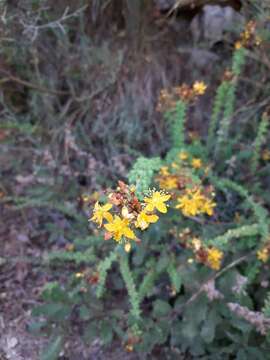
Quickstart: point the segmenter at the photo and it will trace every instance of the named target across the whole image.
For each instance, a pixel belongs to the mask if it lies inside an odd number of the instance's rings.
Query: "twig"
[[[59,28],[65,34],[65,30],[62,24],[65,21],[73,17],[77,16],[86,9],[89,5],[88,4],[78,9],[72,13],[68,14],[69,8],[69,7],[66,8],[61,18],[57,20],[52,21],[45,24],[39,25],[26,24],[21,19],[21,24],[23,25],[24,29],[24,33],[31,33],[32,35],[32,42],[36,39],[40,30],[51,28]]]
[[[15,76],[11,74],[7,71],[2,68],[0,68],[0,73],[1,73],[7,76],[8,77],[4,80],[7,81],[12,81],[27,87],[37,90],[41,92],[48,93],[54,95],[69,95],[71,94],[67,91],[53,90],[47,89],[49,88],[42,87],[36,84],[34,84],[26,80],[24,80]]]
[[[187,306],[198,298],[198,297],[204,290],[205,285],[206,285],[210,282],[215,280],[232,268],[246,260],[249,256],[252,256],[249,254],[247,255],[245,255],[235,260],[224,268],[212,276],[206,281],[201,285],[197,292],[192,295],[181,307],[180,309],[175,310],[174,315],[174,316],[178,316],[183,310],[183,308]]]

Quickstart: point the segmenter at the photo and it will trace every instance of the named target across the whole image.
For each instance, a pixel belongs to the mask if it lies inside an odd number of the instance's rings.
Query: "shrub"
[[[258,114],[260,120],[247,140],[241,138],[241,149],[235,146],[241,134],[235,137],[231,119],[235,114],[239,82],[244,66],[248,63],[249,49],[256,44],[260,45],[257,35],[255,22],[249,22],[235,47],[231,69],[226,71],[216,94],[207,138],[187,140],[185,134],[188,107],[207,91],[206,85],[199,81],[190,86],[186,85],[163,91],[160,95],[158,109],[164,113],[170,136],[171,147],[164,158],[137,158],[128,176],[129,184],[119,181],[117,188],[98,194],[91,212],[90,225],[94,235],[74,243],[75,247],[64,252],[49,254],[47,261],[56,266],[68,261],[75,262],[82,269],[70,275],[65,287],[56,282],[46,284],[43,293],[45,303],[34,310],[34,316],[45,316],[46,320],[32,324],[32,330],[44,330],[54,338],[49,351],[54,354],[50,358],[56,358],[63,340],[70,332],[75,307],[85,341],[91,341],[98,336],[107,345],[117,336],[127,351],[138,351],[143,358],[159,348],[164,357],[172,358],[182,354],[205,359],[250,359],[254,357],[264,359],[269,347],[270,308],[268,287],[261,285],[269,281],[267,273],[270,251],[269,216],[269,200],[265,196],[262,186],[264,173],[270,170],[263,167],[256,173],[261,162],[268,127],[269,114],[266,106],[259,107]],[[234,162],[241,164],[244,158],[245,163],[238,172]],[[98,226],[98,230],[93,228],[93,222]],[[101,233],[106,241],[101,240]]]

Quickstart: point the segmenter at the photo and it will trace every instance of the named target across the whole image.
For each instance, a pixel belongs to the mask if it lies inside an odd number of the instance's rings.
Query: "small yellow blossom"
[[[143,211],[138,215],[137,220],[135,224],[136,227],[142,229],[140,230],[145,230],[149,225],[150,223],[154,223],[158,221],[159,217],[156,215],[149,215],[145,212]]]
[[[130,243],[126,243],[124,247],[125,251],[128,253],[130,252],[131,248],[131,244]]]
[[[164,178],[159,178],[158,180],[160,188],[167,190],[170,190],[177,189],[178,185],[178,178],[176,176],[170,175]]]
[[[197,158],[193,158],[191,164],[194,169],[200,169],[202,167],[202,163],[201,159]]]
[[[201,208],[202,204],[204,201],[204,197],[201,193],[200,189],[195,188],[193,189],[188,189],[185,194],[177,199],[178,203],[176,206],[176,209],[181,209],[183,215],[188,216],[194,216],[201,212]]]
[[[119,242],[123,236],[130,239],[135,239],[136,237],[134,233],[129,227],[129,220],[127,219],[121,219],[120,217],[116,215],[109,223],[104,225],[104,226],[109,233],[111,233],[116,241]]]
[[[172,163],[171,165],[173,169],[179,169],[179,165],[177,163],[173,162]]]
[[[189,258],[188,261],[189,265],[190,264],[194,263],[194,259],[193,258]]]
[[[235,49],[238,50],[243,47],[243,45],[241,41],[236,41],[234,45]]]
[[[209,266],[214,270],[219,270],[221,266],[221,262],[223,257],[223,252],[216,248],[212,248],[207,250],[207,261]]]
[[[169,175],[169,171],[167,166],[163,166],[162,168],[161,166],[159,173],[163,176],[168,176]]]
[[[133,345],[129,344],[128,343],[125,347],[126,351],[129,352],[133,352],[134,348]]]
[[[146,204],[145,211],[146,212],[151,212],[155,210],[156,208],[159,212],[163,213],[166,213],[167,211],[167,207],[165,203],[167,201],[170,199],[171,195],[167,194],[164,194],[159,191],[154,191],[151,197],[145,197],[144,200]]]
[[[270,256],[268,249],[266,248],[264,248],[258,251],[257,252],[257,258],[263,262],[267,262],[269,258],[269,254]]]
[[[270,150],[266,149],[262,152],[262,159],[265,161],[269,161],[270,159]]]
[[[193,91],[194,91],[196,95],[203,95],[205,92],[207,88],[207,86],[204,82],[200,81],[196,81],[193,85]]]
[[[261,37],[257,35],[255,38],[255,44],[256,46],[260,46],[262,43],[262,38]]]
[[[96,201],[93,212],[93,216],[90,220],[97,223],[99,226],[100,227],[101,227],[104,219],[105,219],[109,222],[111,222],[113,218],[112,214],[109,213],[109,211],[112,207],[112,204],[108,203],[102,206],[98,204],[100,203]]]
[[[84,277],[84,273],[79,272],[75,274],[75,277],[78,278],[83,278]]]
[[[188,159],[188,153],[184,151],[181,151],[179,154],[179,156],[180,160],[184,161]]]
[[[75,248],[74,244],[67,244],[65,247],[67,251],[72,252],[76,249]]]
[[[205,200],[202,206],[201,211],[205,213],[210,216],[212,216],[214,212],[214,208],[216,207],[216,203],[209,199],[205,198]]]
[[[134,215],[133,214],[129,212],[128,208],[125,206],[124,205],[121,211],[121,214],[123,218],[127,219],[131,219],[130,220],[134,218]]]
[[[191,243],[195,251],[196,251],[200,250],[202,246],[202,242],[201,239],[197,238],[193,238],[191,241]]]

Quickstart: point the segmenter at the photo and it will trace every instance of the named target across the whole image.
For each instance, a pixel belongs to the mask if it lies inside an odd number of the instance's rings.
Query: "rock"
[[[155,5],[159,11],[167,11],[171,9],[175,4],[175,0],[155,0]]]
[[[206,49],[200,49],[195,47],[191,52],[191,56],[190,60],[192,65],[196,68],[201,70],[210,71],[212,71],[211,70],[215,64],[217,64],[220,60],[219,56],[214,53],[213,52]]]
[[[9,337],[8,339],[7,337],[7,347],[10,349],[12,349],[16,347],[18,343],[18,342],[17,338],[13,337]]]
[[[202,11],[195,16],[192,21],[190,26],[193,39],[194,43],[198,44],[202,42],[207,43],[210,49],[214,44],[225,40],[226,35],[233,37],[233,31],[240,29],[244,23],[244,19],[242,15],[236,11],[230,6],[222,7],[218,5],[207,5],[203,7]]]

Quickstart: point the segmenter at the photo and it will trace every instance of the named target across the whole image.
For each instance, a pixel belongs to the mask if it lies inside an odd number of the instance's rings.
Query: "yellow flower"
[[[154,191],[151,197],[145,197],[144,199],[145,203],[147,203],[145,208],[145,212],[151,212],[155,209],[162,213],[166,213],[167,211],[167,207],[165,204],[165,202],[169,200],[171,196],[172,195],[166,194],[164,194],[159,191]]]
[[[262,38],[261,37],[257,35],[255,38],[255,44],[256,46],[260,46],[262,43]]]
[[[181,151],[179,154],[179,156],[180,160],[184,161],[188,159],[188,153],[184,151]]]
[[[134,348],[133,345],[129,344],[128,343],[125,347],[125,350],[128,352],[133,352]]]
[[[143,211],[138,215],[137,220],[135,224],[136,227],[142,229],[140,230],[145,230],[149,225],[150,223],[154,223],[158,221],[159,217],[156,215],[151,215],[145,214],[147,213]]]
[[[258,251],[257,252],[257,258],[263,262],[267,262],[269,258],[269,252],[267,248],[264,248]]]
[[[167,166],[163,166],[162,168],[161,166],[159,173],[163,176],[168,176],[169,175],[169,171]]]
[[[266,149],[262,152],[262,159],[265,161],[269,161],[270,159],[270,150]]]
[[[72,252],[76,249],[75,248],[74,244],[67,244],[65,247],[67,251]]]
[[[78,278],[83,278],[84,277],[84,273],[81,273],[79,272],[75,274],[75,277]]]
[[[235,49],[238,50],[243,47],[243,45],[241,41],[236,41],[234,45]]]
[[[197,158],[193,158],[191,163],[193,168],[196,169],[198,169],[202,167],[202,163],[201,159]]]
[[[167,190],[177,189],[178,185],[178,180],[176,176],[170,175],[171,176],[166,176],[168,177],[158,179],[160,188]]]
[[[127,207],[125,206],[124,205],[121,211],[121,214],[123,218],[128,219],[130,220],[134,218],[134,216],[131,212],[130,214],[129,211]]]
[[[214,208],[216,207],[216,203],[209,199],[205,198],[205,200],[202,206],[201,211],[205,213],[210,216],[212,216],[214,212]]]
[[[207,250],[207,260],[208,264],[211,268],[215,270],[219,270],[221,266],[221,262],[223,257],[223,252],[216,248],[212,248]]]
[[[203,95],[205,92],[207,88],[207,86],[204,82],[200,81],[201,82],[197,81],[193,84],[193,91],[194,91],[196,95]]]
[[[112,207],[112,204],[108,203],[102,206],[98,204],[100,203],[96,201],[93,212],[93,216],[90,220],[97,223],[99,226],[100,227],[101,227],[104,219],[105,219],[109,222],[111,222],[113,218],[112,214],[109,213],[109,211]]]
[[[195,251],[196,251],[200,250],[202,246],[202,242],[201,239],[197,238],[193,238],[191,241],[191,243]]]
[[[135,239],[136,237],[134,233],[129,227],[129,220],[127,219],[122,219],[118,216],[116,215],[109,223],[104,225],[104,226],[109,233],[111,233],[116,241],[119,242],[123,236],[130,239]]]
[[[194,216],[200,213],[201,211],[201,207],[204,200],[204,196],[201,193],[200,189],[195,188],[193,189],[187,189],[186,194],[182,196],[177,199],[178,203],[176,206],[176,209],[181,209],[183,215],[188,216]]]
[[[131,248],[131,244],[130,243],[126,243],[124,247],[125,251],[128,253],[130,252]]]

